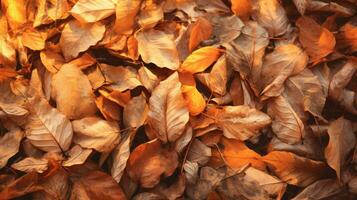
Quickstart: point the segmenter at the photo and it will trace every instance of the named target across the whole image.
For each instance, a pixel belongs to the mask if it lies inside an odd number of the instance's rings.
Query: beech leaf
[[[82,23],[92,23],[98,21],[107,17],[115,13],[115,6],[114,1],[110,0],[103,0],[99,1],[95,0],[79,0],[72,8],[70,11],[71,15],[73,16]]]

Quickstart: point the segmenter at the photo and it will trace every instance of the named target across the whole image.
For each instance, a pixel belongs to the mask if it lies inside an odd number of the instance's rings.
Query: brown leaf
[[[119,121],[120,119],[120,106],[115,103],[109,100],[103,96],[102,95],[98,97],[95,102],[98,108],[101,112],[106,120],[111,121]]]
[[[120,133],[119,135],[120,130],[118,124],[115,122],[111,122],[101,119],[97,117],[88,117],[72,121],[73,129],[75,134],[73,139],[74,143],[78,144],[82,147],[87,148],[92,148],[100,152],[109,152],[119,143],[120,137]]]
[[[82,118],[86,116],[94,114],[97,110],[94,95],[92,91],[92,88],[88,79],[75,65],[67,64],[62,66],[58,73],[55,74],[52,78],[52,96],[56,101],[58,110],[64,114],[70,119],[77,119]],[[82,102],[79,105],[78,102]]]
[[[217,117],[217,121],[218,125],[223,131],[224,136],[228,138],[237,139],[244,141],[258,134],[259,130],[270,124],[271,120],[269,116],[262,112],[248,106],[225,106],[221,111],[220,109]]]
[[[288,101],[284,96],[280,96],[271,99],[268,103],[268,112],[270,116],[271,116],[273,120],[272,125],[273,132],[276,134],[279,139],[289,144],[295,144],[301,142],[304,136],[304,125],[303,123],[293,108]]]
[[[79,165],[84,163],[92,152],[92,149],[82,148],[82,147],[78,145],[74,145],[67,153],[68,155],[68,159],[63,162],[62,165],[67,167],[75,165]]]
[[[42,50],[45,48],[45,44],[47,37],[47,33],[45,32],[41,32],[34,29],[28,29],[22,33],[22,41],[23,45],[33,50]]]
[[[275,36],[283,35],[286,32],[290,25],[284,9],[280,4],[278,0],[258,0],[256,7],[253,12],[253,16],[255,17],[257,21],[260,25],[268,30],[270,36],[274,37]]]
[[[184,72],[195,73],[202,72],[206,69],[214,62],[220,57],[222,50],[212,46],[208,46],[199,49],[193,52],[192,53],[192,54],[187,57],[180,67],[180,71]]]
[[[147,188],[151,188],[158,184],[161,176],[165,177],[170,176],[173,174],[178,164],[178,157],[177,153],[173,150],[171,150],[166,147],[162,147],[160,140],[154,140],[147,143],[142,144],[135,148],[135,149],[130,155],[127,165],[127,171],[130,177],[135,181],[139,183],[142,187]]]
[[[164,12],[163,14],[162,4],[157,4],[151,1],[144,1],[142,4],[140,13],[138,17],[138,23],[143,29],[147,29],[155,27],[158,22],[164,18]]]
[[[195,162],[202,166],[206,164],[209,160],[212,154],[211,150],[212,149],[208,147],[198,139],[194,139],[191,145],[187,156],[187,160],[193,162]]]
[[[35,158],[31,157],[28,157],[18,162],[11,165],[11,167],[17,170],[25,172],[31,172],[35,171],[38,173],[42,173],[47,170],[48,166],[48,160],[42,158],[40,159]]]
[[[16,50],[10,41],[10,39],[4,36],[0,35],[0,62],[3,65],[10,66],[8,67],[15,68],[16,66]]]
[[[128,132],[126,133],[125,133],[121,140],[119,144],[113,151],[112,158],[113,156],[113,163],[111,169],[111,174],[115,181],[119,183],[121,179],[127,164],[130,154],[131,141],[134,134],[133,133],[135,132]]]
[[[264,100],[270,97],[275,97],[280,95],[284,88],[283,85],[285,81],[289,76],[297,74],[301,72],[306,66],[308,61],[308,57],[304,51],[297,46],[289,44],[279,46],[271,53],[266,56],[263,65],[261,73],[263,91],[261,92],[262,100]]]
[[[6,185],[2,191],[0,191],[0,197],[3,199],[12,199],[18,197],[43,189],[39,182],[40,180],[39,181],[40,178],[38,174],[34,172],[31,172],[19,178],[7,185]]]
[[[293,200],[314,199],[324,199],[329,198],[338,193],[342,190],[341,186],[339,184],[336,180],[332,179],[323,179],[315,182],[307,187],[296,196],[291,200]]]
[[[123,115],[124,121],[123,119],[125,127],[137,128],[141,127],[146,121],[148,114],[149,108],[146,101],[145,96],[141,94],[141,95],[132,98],[124,108]]]
[[[336,35],[337,43],[337,48],[340,49],[345,50],[348,52],[356,52],[357,50],[357,26],[356,24],[357,18],[352,18],[350,21],[340,28],[338,34]]]
[[[310,184],[323,177],[327,177],[330,171],[326,164],[320,161],[316,161],[312,160],[302,157],[296,155],[292,153],[281,151],[273,151],[263,157],[263,160],[274,173],[282,180],[290,184],[295,185],[302,187],[305,187]]]
[[[135,36],[138,42],[138,50],[144,62],[149,63],[153,63],[162,68],[166,67],[167,69],[175,70],[179,68],[179,59],[178,52],[175,45],[173,35],[168,34],[164,32],[158,30],[150,29],[151,30],[137,32]]]
[[[212,33],[212,26],[208,20],[204,18],[201,17],[197,19],[197,20],[193,25],[191,30],[189,42],[189,51],[191,52],[204,40],[206,40],[210,38]]]
[[[19,151],[20,143],[24,135],[24,134],[22,131],[18,130],[15,130],[8,132],[3,136],[0,139],[0,169],[4,167],[7,164],[8,160],[9,159],[13,156]]]
[[[62,66],[65,62],[64,58],[59,53],[51,51],[52,50],[43,50],[45,51],[41,51],[40,56],[42,62],[46,69],[52,73],[57,73]]]
[[[231,139],[227,139],[223,137],[220,142],[217,146],[217,148],[213,148],[210,163],[215,166],[223,164],[227,164],[232,169],[238,170],[248,164],[257,169],[264,171],[266,167],[264,162],[262,160],[260,155],[254,151],[248,148],[242,141]]]
[[[70,122],[65,115],[60,112],[56,109],[50,106],[50,105],[44,98],[34,97],[29,100],[30,106],[29,104],[30,113],[27,124],[25,126],[26,136],[31,142],[34,146],[44,151],[49,152],[60,152],[68,150],[71,144],[73,134],[72,130],[72,126]]]
[[[184,130],[185,126],[189,119],[189,113],[181,91],[181,84],[178,78],[178,74],[175,72],[165,80],[160,82],[160,83],[154,90],[149,100],[148,124],[154,131],[157,137],[158,138],[165,143],[168,142],[173,142],[179,138],[182,134]]]
[[[336,172],[338,179],[341,179],[341,173],[344,167],[344,164],[347,158],[348,153],[354,148],[356,143],[356,139],[354,135],[351,122],[341,117],[331,123],[328,129],[329,138],[329,142],[325,150],[325,157],[327,162]]]
[[[115,2],[111,0],[103,0],[99,1],[93,0],[79,0],[72,8],[70,11],[71,15],[76,18],[76,19],[82,23],[92,23],[98,21],[107,17],[115,13]]]
[[[89,199],[94,200],[99,200],[103,199],[112,200],[125,200],[127,199],[124,193],[118,184],[114,180],[114,179],[105,173],[100,171],[91,171],[86,173],[79,177],[73,178],[73,186],[71,195],[70,199],[73,200]]]
[[[60,40],[60,45],[64,56],[67,61],[71,60],[77,57],[81,52],[86,51],[90,47],[96,45],[98,41],[102,39],[106,30],[104,25],[100,23],[86,24],[81,24],[74,19],[66,24],[62,32]]]
[[[301,17],[297,20],[296,24],[299,29],[299,39],[302,45],[310,57],[312,63],[314,63],[319,61],[326,56],[334,51],[334,48],[336,43],[334,35],[329,31],[321,26],[312,19],[308,17]]]

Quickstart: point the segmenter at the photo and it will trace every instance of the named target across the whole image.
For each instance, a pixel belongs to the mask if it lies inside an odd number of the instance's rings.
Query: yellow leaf
[[[202,95],[197,89],[195,86],[186,85],[182,85],[181,89],[184,97],[186,101],[188,109],[191,115],[195,116],[199,114],[205,110],[206,104],[205,100]]]
[[[195,73],[201,72],[208,68],[211,64],[217,60],[221,54],[222,50],[212,46],[208,46],[199,49],[195,51],[190,55],[186,58],[186,59],[182,64],[180,68],[180,71],[184,72]]]

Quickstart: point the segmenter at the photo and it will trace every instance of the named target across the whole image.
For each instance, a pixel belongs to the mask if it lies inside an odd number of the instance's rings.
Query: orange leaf
[[[235,15],[236,15],[242,18],[243,19],[248,19],[250,14],[251,14],[252,8],[252,4],[251,0],[232,0],[231,2],[232,4],[231,9]]]
[[[191,52],[199,45],[201,41],[209,39],[212,33],[212,26],[209,21],[204,18],[200,17],[193,25],[190,36],[189,45],[189,51]]]
[[[204,99],[202,95],[197,89],[195,86],[186,85],[182,85],[181,89],[184,97],[186,101],[188,109],[191,115],[195,116],[201,113],[205,109],[206,105],[205,99]]]

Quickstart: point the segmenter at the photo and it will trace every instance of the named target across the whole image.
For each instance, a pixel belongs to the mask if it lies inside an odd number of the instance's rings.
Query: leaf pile
[[[314,199],[355,199],[357,195],[357,156],[356,152],[357,110],[357,0],[347,0],[155,0],[1,0],[0,16],[0,199],[68,199],[72,200],[131,199],[203,199],[217,200]]]

